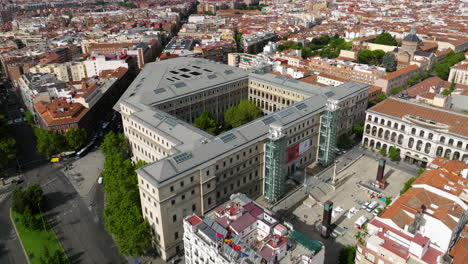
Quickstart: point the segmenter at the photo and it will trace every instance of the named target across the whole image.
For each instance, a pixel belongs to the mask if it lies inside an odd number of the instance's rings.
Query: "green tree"
[[[22,224],[27,228],[31,230],[38,230],[42,228],[42,214],[38,214],[34,215],[28,206],[24,211],[21,217]]]
[[[21,188],[17,188],[13,191],[12,200],[12,209],[16,212],[23,214],[26,209],[28,209],[33,213],[31,214],[36,214],[40,213],[44,205],[45,200],[44,199],[43,191],[40,186],[41,185],[35,184],[31,184],[25,189]]]
[[[363,126],[359,124],[355,124],[353,127],[353,131],[357,138],[361,138],[363,134],[364,130]]]
[[[134,166],[130,159],[123,159],[127,146],[125,138],[122,134],[117,134],[110,132],[105,137],[101,145],[101,149],[105,155],[104,168],[101,174],[103,176],[105,185],[104,190],[106,196],[104,213],[106,230],[113,234],[120,253],[129,256],[136,256],[141,255],[151,246],[151,234],[149,224],[143,219],[140,205],[140,200],[137,177],[135,171],[135,169],[145,165],[145,162],[139,162]]]
[[[392,46],[397,46],[398,43],[397,43],[396,39],[387,32],[383,32],[374,39],[374,43],[377,44]]]
[[[227,109],[224,115],[224,119],[225,125],[229,126],[234,128],[240,126],[256,119],[262,116],[262,112],[252,101],[248,100],[242,100],[237,106],[233,106]]]
[[[464,60],[465,58],[464,53],[456,53],[452,51],[450,52],[449,52],[444,60],[436,64],[434,68],[434,71],[441,79],[448,80],[450,70],[451,67],[457,63]]]
[[[16,145],[16,141],[13,137],[10,130],[7,125],[7,121],[4,115],[0,113],[0,168],[3,168],[16,158],[16,151],[17,153]]]
[[[394,54],[390,52],[388,52],[383,56],[382,61],[382,65],[386,70],[388,72],[392,72],[396,70],[396,58]]]
[[[32,125],[35,123],[34,116],[31,112],[32,111],[25,111],[24,114],[24,116],[27,122]]]
[[[385,207],[389,206],[392,202],[392,197],[385,197]]]
[[[348,245],[340,250],[339,255],[339,264],[353,264],[355,263],[356,247],[355,245]]]
[[[203,130],[213,135],[217,135],[218,126],[215,121],[207,110],[205,110],[196,118],[193,124],[194,126]]]
[[[35,136],[36,134],[37,148],[38,152],[46,156],[50,156],[54,154],[60,153],[62,151],[66,149],[65,140],[63,136],[53,132],[40,128],[35,128],[34,130]]]
[[[388,153],[388,157],[393,161],[401,160],[400,159],[400,153],[396,147],[392,146],[391,146]]]
[[[124,134],[117,134],[111,131],[104,136],[104,137],[103,141],[100,146],[100,150],[102,151],[104,155],[120,154],[121,158],[125,155],[128,150],[128,145],[126,140]]]
[[[419,168],[418,171],[418,176],[422,174],[425,170],[424,168]]]
[[[415,177],[413,177],[409,179],[404,183],[404,186],[400,192],[400,195],[404,194],[404,193],[408,190],[413,186],[411,186],[413,182],[418,178]]]
[[[44,250],[43,248],[44,253],[42,257],[40,259],[40,264],[69,264],[70,262],[62,250],[58,249],[57,249],[51,254],[48,248],[44,246]]]
[[[387,154],[386,149],[382,147],[379,151],[379,152],[382,156],[386,156]]]
[[[363,244],[365,244],[366,239],[368,235],[368,230],[366,225],[363,225],[361,229],[361,230],[356,233],[355,237],[358,243]]]
[[[349,149],[353,144],[351,137],[346,133],[344,133],[339,136],[338,135],[337,142],[337,147],[340,149]]]
[[[80,147],[86,143],[87,137],[87,131],[83,128],[71,128],[65,133],[65,137],[68,147],[72,149],[72,150],[76,150]]]

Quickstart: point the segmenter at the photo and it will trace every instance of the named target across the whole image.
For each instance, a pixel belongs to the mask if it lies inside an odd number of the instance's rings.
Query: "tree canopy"
[[[401,160],[400,159],[400,153],[396,147],[392,146],[391,146],[388,152],[388,157],[393,161]]]
[[[101,174],[104,179],[104,190],[106,197],[104,214],[106,222],[105,226],[108,231],[113,234],[118,248],[121,254],[128,256],[138,256],[143,254],[145,250],[151,246],[151,236],[149,223],[145,221],[142,215],[138,184],[135,168],[144,165],[144,163],[137,163],[135,167],[129,159],[124,159],[124,155],[127,151],[127,143],[123,134],[116,134],[110,131],[105,137],[101,147],[105,157],[104,169]]]
[[[305,58],[318,55],[322,57],[334,58],[339,56],[341,50],[350,50],[352,47],[352,41],[347,42],[342,38],[338,34],[331,37],[327,35],[324,35],[313,39],[308,44],[304,45],[300,43],[292,41],[288,41],[284,43],[279,45],[277,50],[280,51],[291,49],[301,50],[301,54],[303,58]]]
[[[450,68],[457,63],[464,60],[466,58],[465,57],[464,53],[456,53],[452,51],[450,52],[449,52],[444,60],[436,64],[434,68],[434,71],[441,79],[448,80],[449,75],[450,71]]]
[[[348,245],[340,250],[339,255],[339,264],[353,264],[355,263],[356,247],[355,245]]]
[[[30,184],[26,189],[21,188],[17,188],[13,191],[12,200],[12,209],[18,213],[23,214],[26,209],[30,210],[32,214],[36,214],[40,212],[43,207],[45,202],[42,189],[41,189],[40,185],[36,184]]]
[[[207,110],[205,110],[195,119],[193,124],[194,126],[203,130],[213,135],[217,135],[218,126],[215,121]]]
[[[224,114],[224,121],[226,126],[234,128],[242,125],[258,118],[262,116],[262,112],[255,104],[255,103],[249,100],[242,100],[237,106],[233,106],[227,109]]]
[[[363,49],[358,52],[357,57],[359,63],[369,64],[376,65],[381,65],[382,63],[383,57],[385,56],[385,52],[382,50],[375,50]]]
[[[65,133],[65,137],[68,147],[73,150],[76,150],[86,143],[87,139],[87,131],[83,128],[71,128]]]
[[[58,249],[51,253],[48,248],[44,246],[43,252],[44,250],[44,254],[40,259],[40,264],[69,264],[70,262],[62,250]]]
[[[383,56],[382,61],[382,65],[386,70],[388,72],[392,72],[396,70],[396,58],[394,54],[390,52],[388,52]]]
[[[57,133],[40,128],[34,128],[34,132],[36,137],[37,148],[38,152],[46,156],[50,156],[56,154],[57,154],[66,149],[66,145],[65,138],[61,135],[57,134]]]
[[[387,32],[383,32],[374,39],[374,43],[377,44],[392,46],[397,46],[398,44],[398,43],[394,37],[390,34]]]
[[[16,158],[16,151],[17,153],[16,145],[16,141],[11,134],[9,129],[7,126],[7,121],[4,115],[0,113],[0,168],[4,167],[10,163],[10,162]]]

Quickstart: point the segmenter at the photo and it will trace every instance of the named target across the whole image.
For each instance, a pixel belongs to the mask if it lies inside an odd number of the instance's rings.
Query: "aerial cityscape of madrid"
[[[407,264],[464,264],[468,262],[468,0],[0,0],[0,264]]]

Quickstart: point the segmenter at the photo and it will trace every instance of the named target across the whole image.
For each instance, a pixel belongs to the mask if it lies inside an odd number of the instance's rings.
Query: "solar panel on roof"
[[[223,72],[227,75],[234,73],[234,71],[232,70],[227,70]]]
[[[165,117],[161,114],[159,113],[157,113],[153,116],[156,118],[162,121]]]
[[[159,94],[164,92],[167,90],[164,88],[159,88],[153,91],[157,94]]]
[[[217,75],[213,74],[206,76],[209,77],[207,78],[211,80],[212,79],[218,78],[217,77]]]
[[[276,120],[273,116],[269,116],[269,117],[262,119],[262,122],[266,125],[268,125],[276,121]]]
[[[294,83],[298,83],[298,80],[292,79],[291,79],[287,81]]]
[[[237,138],[236,137],[234,134],[230,133],[229,133],[227,134],[226,134],[219,138],[225,143],[227,143]]]
[[[177,121],[175,119],[171,118],[167,118],[165,122],[171,126],[174,127],[177,125]]]
[[[307,106],[305,103],[301,103],[295,106],[298,110],[302,110],[308,107]]]
[[[294,113],[295,112],[291,109],[289,108],[285,110],[278,113],[278,115],[282,118],[284,118]]]
[[[176,88],[181,88],[186,86],[185,82],[179,82],[174,84]]]
[[[193,158],[193,154],[190,152],[185,152],[187,153],[183,153],[178,155],[173,158],[176,163],[179,164],[183,162],[192,158]]]
[[[325,96],[330,97],[334,96],[335,95],[334,92],[330,91],[328,92],[327,93],[326,91]]]

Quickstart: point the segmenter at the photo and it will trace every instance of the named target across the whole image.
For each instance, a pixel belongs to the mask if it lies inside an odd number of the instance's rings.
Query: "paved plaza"
[[[356,243],[355,235],[358,230],[355,226],[355,221],[363,215],[370,219],[373,217],[372,212],[368,212],[360,206],[364,202],[378,201],[380,206],[384,206],[385,203],[376,197],[372,197],[370,192],[364,188],[360,187],[360,183],[368,184],[374,180],[376,176],[378,163],[378,159],[364,155],[359,155],[355,160],[355,154],[350,153],[349,156],[345,155],[340,158],[341,167],[338,166],[336,178],[337,186],[334,190],[330,179],[333,174],[333,167],[319,175],[324,179],[316,177],[309,177],[308,182],[310,196],[304,202],[294,209],[292,222],[296,229],[308,235],[325,243],[327,249],[326,254],[326,263],[337,263],[339,251],[343,245],[354,244]],[[384,174],[384,176],[389,184],[382,192],[382,197],[396,197],[406,181],[414,175],[398,168],[397,164],[387,162]],[[331,223],[343,229],[342,235],[337,235],[327,240],[322,239],[318,230],[322,221],[323,203],[329,200],[333,202],[335,211]],[[353,206],[357,212],[349,218],[345,215]]]

